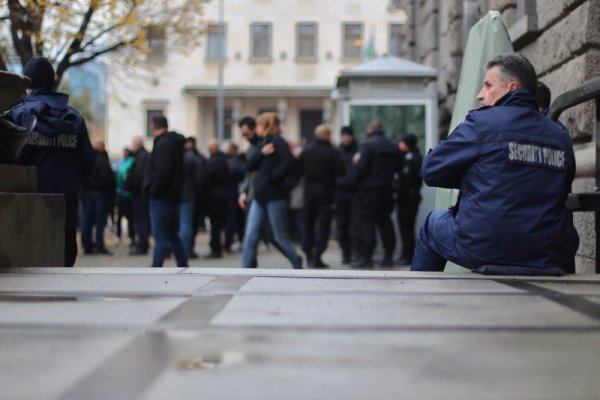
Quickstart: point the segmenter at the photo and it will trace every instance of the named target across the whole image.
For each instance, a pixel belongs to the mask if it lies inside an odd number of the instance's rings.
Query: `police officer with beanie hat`
[[[91,145],[84,119],[76,110],[68,105],[68,95],[55,92],[55,71],[47,58],[32,58],[25,66],[24,75],[31,80],[30,88],[22,103],[10,111],[10,117],[17,125],[24,125],[34,115],[37,120],[37,125],[22,153],[20,161],[23,165],[35,166],[37,170],[38,192],[63,194],[65,198],[65,266],[71,267],[75,263],[77,252],[76,236],[78,195],[81,182],[93,168],[96,157]]]

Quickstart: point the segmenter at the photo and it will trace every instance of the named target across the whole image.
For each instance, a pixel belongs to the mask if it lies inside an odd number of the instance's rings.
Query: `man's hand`
[[[247,196],[245,192],[241,192],[238,198],[238,205],[239,205],[241,209],[246,210],[247,206]]]
[[[261,153],[266,156],[271,155],[271,154],[275,153],[275,148],[272,142],[262,147]]]

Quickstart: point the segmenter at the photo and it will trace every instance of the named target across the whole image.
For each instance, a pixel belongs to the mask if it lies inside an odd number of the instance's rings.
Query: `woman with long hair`
[[[294,269],[302,269],[302,259],[298,254],[290,237],[288,227],[288,200],[289,192],[296,182],[295,159],[290,151],[287,143],[281,136],[280,122],[276,113],[262,113],[256,121],[256,132],[261,139],[260,150],[251,154],[247,161],[247,167],[250,172],[255,171],[254,184],[254,198],[250,205],[246,226],[242,264],[243,269],[255,267],[257,248],[260,239],[261,227],[267,218],[272,230],[274,239],[280,250],[292,264]]]

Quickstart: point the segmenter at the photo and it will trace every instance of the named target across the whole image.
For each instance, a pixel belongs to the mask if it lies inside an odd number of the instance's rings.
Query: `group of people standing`
[[[243,244],[242,268],[258,267],[257,251],[261,238],[271,242],[289,261],[296,270],[305,266],[312,268],[328,268],[322,257],[330,241],[332,221],[335,214],[343,263],[356,268],[372,268],[376,239],[375,229],[379,230],[384,249],[384,256],[379,265],[390,268],[395,265],[394,252],[396,241],[392,219],[395,203],[403,242],[401,264],[410,264],[414,248],[414,223],[421,198],[420,157],[415,136],[407,134],[398,144],[386,138],[378,121],[369,123],[366,140],[359,144],[351,127],[344,127],[341,132],[341,145],[337,149],[331,142],[332,131],[327,124],[316,127],[314,141],[302,147],[290,144],[282,137],[280,122],[276,113],[264,113],[257,118],[247,117],[240,120],[239,127],[249,146],[245,154],[240,155],[236,145],[230,143],[225,154],[215,139],[208,142],[208,158],[198,151],[195,138],[186,138],[169,130],[165,116],[156,117],[150,122],[155,141],[151,154],[144,149],[140,138],[136,138],[117,169],[117,203],[126,209],[121,214],[128,218],[132,242],[136,245],[134,254],[145,254],[148,250],[148,226],[151,226],[155,243],[152,266],[159,268],[170,253],[174,255],[178,266],[185,267],[190,259],[199,257],[194,250],[196,235],[203,226],[206,216],[210,224],[210,252],[204,258],[222,258],[224,250],[231,250],[236,236]],[[290,206],[290,196],[301,196],[300,207],[292,210]],[[300,241],[304,257],[299,256],[293,239]],[[106,170],[106,164],[100,156],[95,166]],[[295,228],[293,233],[290,229],[290,222]]]

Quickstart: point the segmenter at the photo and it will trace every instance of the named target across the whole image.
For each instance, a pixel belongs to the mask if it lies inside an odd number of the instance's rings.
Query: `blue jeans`
[[[288,205],[286,200],[275,200],[262,205],[256,201],[251,202],[247,220],[244,242],[244,249],[242,263],[242,268],[252,268],[257,254],[257,247],[260,240],[262,225],[267,218],[272,229],[274,238],[286,258],[291,262],[294,269],[302,269],[302,260],[297,253],[293,243],[289,236],[288,223]]]
[[[172,250],[177,262],[177,267],[182,268],[187,267],[187,258],[178,234],[179,208],[177,205],[172,205],[165,201],[152,198],[150,201],[150,209],[152,228],[152,232],[155,242],[153,256],[152,267],[162,267],[169,250]]]
[[[179,215],[179,236],[182,242],[182,244],[187,256],[190,257],[193,252],[194,247],[193,226],[195,214],[194,210],[195,208],[195,201],[185,201],[180,204]]]
[[[86,252],[91,252],[94,247],[92,243],[92,230],[95,225],[95,246],[97,251],[105,250],[104,237],[104,232],[108,215],[109,195],[98,191],[83,191],[83,209],[81,225],[81,232],[82,244]]]
[[[420,230],[415,252],[412,262],[411,271],[435,271],[439,272],[444,271],[446,262],[449,261],[470,269],[474,269],[481,265],[480,262],[467,255],[463,248],[457,243],[453,217],[450,211],[444,210],[438,210],[430,213]]]

